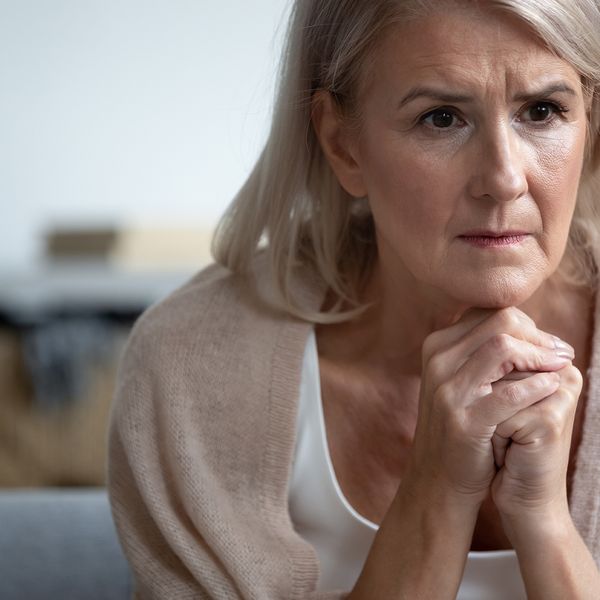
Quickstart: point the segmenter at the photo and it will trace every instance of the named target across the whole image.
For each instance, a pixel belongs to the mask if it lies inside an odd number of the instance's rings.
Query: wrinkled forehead
[[[495,11],[478,11],[471,13],[463,9],[416,20],[407,24],[394,24],[388,28],[374,52],[369,75],[370,85],[411,85],[428,79],[467,88],[499,87],[512,91],[535,84],[558,78],[568,79],[575,86],[580,85],[580,76],[572,66],[549,49],[533,32],[529,26],[512,15]]]

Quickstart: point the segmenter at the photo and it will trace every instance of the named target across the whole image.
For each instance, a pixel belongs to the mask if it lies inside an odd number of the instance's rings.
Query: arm
[[[120,367],[109,432],[108,488],[115,525],[135,580],[136,600],[293,600],[342,600],[343,592],[315,593],[314,588],[318,574],[317,559],[311,546],[295,533],[289,520],[285,493],[285,455],[273,453],[265,467],[265,443],[272,429],[265,411],[274,409],[274,403],[251,401],[265,393],[262,377],[249,377],[247,372],[259,373],[254,357],[262,361],[275,337],[268,321],[259,322],[265,344],[249,357],[244,344],[215,345],[205,322],[208,318],[213,331],[221,335],[228,326],[244,339],[239,317],[231,320],[231,310],[223,310],[222,298],[211,313],[204,309],[211,294],[192,295],[195,309],[191,312],[177,297],[143,317],[134,329]]]
[[[530,600],[559,600],[565,598],[573,600],[593,600],[600,597],[600,575],[592,557],[576,529],[569,513],[566,479],[574,416],[582,385],[582,376],[574,366],[568,365],[559,371],[561,385],[554,393],[535,405],[521,411],[497,427],[496,434],[507,451],[500,455],[499,470],[492,486],[492,496],[501,516],[504,529],[516,550],[522,575]],[[511,440],[511,444],[506,447],[506,440]]]
[[[499,311],[474,311],[453,326],[430,335],[423,346],[423,367],[417,424],[409,469],[375,539],[363,571],[349,600],[374,598],[434,600],[455,599],[460,584],[478,512],[496,472],[491,440],[497,424],[541,400],[557,389],[559,376],[542,373],[493,385],[517,365],[523,370],[556,370],[570,361],[558,356],[552,339],[536,329],[528,318],[513,310]]]
[[[574,600],[596,600],[600,595],[600,575],[593,558],[575,527],[566,507],[562,510],[543,519],[507,520],[503,522],[505,530],[516,550],[522,575],[526,588],[529,600],[560,600],[567,598]]]
[[[454,600],[459,588],[478,512],[478,505],[469,505],[444,493],[431,491],[421,495],[415,493],[416,486],[405,480],[380,527],[362,572],[348,600],[365,600],[374,598]]]

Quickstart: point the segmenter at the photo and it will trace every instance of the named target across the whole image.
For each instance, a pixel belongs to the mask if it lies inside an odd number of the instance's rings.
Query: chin
[[[465,282],[457,289],[456,281],[454,285],[456,298],[461,302],[473,307],[493,309],[499,309],[524,304],[535,292],[545,279],[539,272],[536,277],[524,276],[517,277],[505,274],[500,275],[492,273],[475,281]]]

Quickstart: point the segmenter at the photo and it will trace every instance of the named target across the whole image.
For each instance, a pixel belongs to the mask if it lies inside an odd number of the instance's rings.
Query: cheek
[[[444,221],[453,214],[451,198],[457,197],[453,190],[460,188],[461,182],[457,181],[454,169],[441,168],[438,156],[424,152],[422,148],[412,148],[410,143],[388,136],[379,136],[371,143],[366,139],[362,155],[368,158],[363,173],[374,217],[381,227],[385,228],[387,219],[393,219],[395,227],[400,226],[409,235],[420,233],[413,228],[421,223],[432,228],[436,222]]]
[[[584,155],[585,132],[580,129],[572,128],[564,135],[551,139],[540,140],[538,144],[533,146],[534,158],[534,167],[530,175],[530,195],[539,203],[545,231],[552,234],[553,241],[562,245],[566,242],[576,201]]]

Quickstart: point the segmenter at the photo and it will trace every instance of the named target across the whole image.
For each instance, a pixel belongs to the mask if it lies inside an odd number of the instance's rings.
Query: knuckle
[[[544,411],[542,420],[544,429],[552,438],[561,437],[565,427],[565,416],[563,411],[555,407],[548,408]]]
[[[524,395],[522,388],[518,383],[514,383],[503,387],[498,393],[498,394],[503,402],[510,407],[519,407],[522,403]]]
[[[489,341],[489,346],[493,352],[502,356],[505,356],[513,351],[514,346],[511,336],[505,333],[499,333],[491,337]]]
[[[430,357],[427,364],[427,370],[430,380],[431,378],[434,382],[441,381],[444,377],[446,369],[446,361],[444,355],[438,353]]]
[[[579,369],[573,365],[569,365],[562,370],[561,377],[564,382],[567,386],[575,389],[579,393],[581,390],[583,383],[583,377]]]
[[[524,313],[515,307],[507,307],[499,310],[499,318],[501,325],[508,329],[519,328],[523,326],[524,322]]]
[[[565,411],[569,414],[574,413],[577,407],[579,396],[579,394],[574,394],[567,390],[563,389],[559,389],[555,393],[557,396],[561,406],[563,406]]]
[[[436,405],[442,408],[446,408],[451,409],[454,403],[454,391],[453,386],[451,382],[446,381],[437,387],[435,391],[434,398]]]
[[[433,356],[440,346],[440,335],[437,331],[428,335],[425,339],[422,346],[422,352],[423,366],[427,365]]]
[[[510,373],[513,369],[514,365],[513,361],[509,359],[507,359],[500,362],[499,366],[501,373],[506,374]]]
[[[437,330],[429,334],[425,339],[423,345],[423,352],[429,356],[430,356],[443,345],[444,331]]]
[[[461,406],[460,399],[452,382],[448,381],[439,386],[434,392],[433,399],[432,414],[436,415],[437,421],[443,424],[444,429],[448,431],[460,431],[464,424],[464,407]]]

